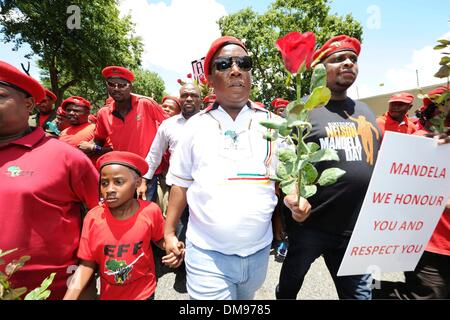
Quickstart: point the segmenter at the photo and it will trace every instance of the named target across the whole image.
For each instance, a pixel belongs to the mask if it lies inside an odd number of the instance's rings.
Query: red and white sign
[[[450,192],[450,144],[438,146],[436,140],[428,138],[386,131],[367,193],[354,230],[339,270],[338,276],[361,274],[376,272],[393,272],[414,270],[438,222],[447,202]]]
[[[198,60],[195,60],[191,62],[193,73],[193,78],[197,80],[198,82],[200,76],[205,74],[204,67],[205,57],[202,58]]]

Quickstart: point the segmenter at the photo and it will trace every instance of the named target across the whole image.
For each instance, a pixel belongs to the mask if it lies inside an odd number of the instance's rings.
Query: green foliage
[[[296,84],[289,82],[286,86],[286,80],[289,76],[283,65],[281,57],[274,45],[277,39],[292,31],[306,32],[310,31],[315,33],[317,44],[323,44],[334,35],[345,34],[360,39],[362,35],[362,26],[350,14],[343,17],[330,14],[329,0],[278,0],[273,2],[267,11],[262,14],[258,14],[249,8],[244,9],[230,15],[223,17],[219,20],[219,25],[222,35],[232,35],[244,40],[254,62],[254,67],[252,71],[254,88],[251,97],[253,101],[260,101],[267,105],[275,98],[282,97],[291,101],[296,99]],[[306,71],[303,75],[300,91],[306,94],[310,93],[311,71]]]
[[[270,179],[280,182],[280,187],[285,194],[290,194],[299,190],[298,196],[308,198],[314,195],[317,191],[317,184],[324,187],[335,183],[346,172],[338,168],[332,168],[324,170],[320,176],[313,164],[323,161],[339,161],[337,151],[332,149],[320,149],[319,145],[313,142],[305,143],[305,140],[312,130],[312,126],[309,121],[309,112],[315,108],[322,107],[327,104],[331,97],[331,93],[329,89],[323,86],[324,81],[326,84],[326,73],[323,65],[319,64],[314,69],[310,86],[312,93],[305,101],[300,99],[292,101],[286,108],[287,115],[285,119],[277,119],[260,121],[260,124],[274,132],[266,138],[272,140],[281,136],[292,149],[287,148],[279,151],[278,156],[280,163],[277,168],[276,175]],[[301,74],[297,74],[297,83],[301,77]]]
[[[102,87],[101,69],[108,65],[119,65],[131,68],[138,68],[143,50],[142,40],[134,35],[134,27],[129,16],[120,19],[116,0],[60,0],[56,1],[50,0],[31,1],[25,0],[10,0],[0,2],[0,23],[4,41],[14,43],[17,50],[24,43],[28,43],[33,51],[24,58],[30,58],[35,54],[38,58],[38,65],[43,70],[42,79],[59,98],[58,103],[66,96],[65,91],[71,88],[70,94],[80,94],[95,103],[100,98],[94,94],[105,93],[104,84]],[[74,17],[72,11],[67,12],[70,5],[76,5],[80,10],[79,28],[67,27]]]
[[[22,256],[18,260],[14,260],[7,264],[3,273],[0,270],[0,300],[19,300],[22,295],[26,293],[27,288],[23,287],[17,288],[12,288],[9,281],[12,276],[21,268],[22,268],[27,261],[30,260],[30,256]],[[53,273],[43,281],[40,287],[33,290],[28,294],[26,295],[25,300],[45,300],[50,296],[51,292],[48,288],[54,279],[55,273]],[[0,257],[1,258],[17,250],[17,248],[4,252],[0,249]],[[0,266],[1,265],[6,264],[4,260],[0,258]]]
[[[134,71],[135,75],[135,80],[133,83],[133,91],[134,93],[150,97],[154,99],[155,101],[160,102],[165,94],[165,85],[162,79],[157,73],[145,70],[137,70],[139,71]]]

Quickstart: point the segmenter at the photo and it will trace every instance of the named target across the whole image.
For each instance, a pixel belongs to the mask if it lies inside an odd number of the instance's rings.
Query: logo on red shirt
[[[35,171],[24,171],[18,166],[13,166],[15,165],[8,167],[7,171],[4,173],[7,175],[14,178],[14,177],[25,176],[32,176],[34,172]]]

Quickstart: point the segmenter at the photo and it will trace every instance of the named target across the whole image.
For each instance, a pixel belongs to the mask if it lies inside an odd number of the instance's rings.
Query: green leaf
[[[345,174],[345,171],[341,169],[337,168],[330,168],[323,171],[318,181],[318,184],[323,187],[334,184],[337,180]]]
[[[315,162],[328,161],[339,161],[339,157],[336,150],[332,149],[322,149],[320,150],[315,152],[309,156],[309,161],[315,163]]]
[[[434,76],[438,78],[446,78],[450,76],[450,67],[446,66],[448,65],[443,65],[439,70]]]
[[[294,193],[295,191],[296,180],[294,179],[287,179],[289,180],[285,180],[280,183],[280,188],[282,189],[283,193],[287,195],[290,194]]]
[[[11,289],[7,291],[4,294],[2,298],[2,299],[7,300],[19,300],[19,299],[27,290],[28,289],[24,287],[20,287],[20,288]]]
[[[447,45],[441,44],[442,45],[438,45],[433,48],[435,50],[440,50],[446,48]]]
[[[264,134],[264,138],[269,141],[273,141],[277,139],[278,139],[278,132],[276,131],[272,132],[268,131]]]
[[[450,41],[446,39],[440,39],[436,41],[438,42],[445,45],[450,45]]]
[[[289,129],[290,128],[299,127],[299,128],[304,129],[307,127],[312,128],[311,124],[308,122],[306,121],[296,120],[288,124]]]
[[[288,179],[289,177],[288,169],[286,167],[283,163],[280,163],[277,168],[276,173],[277,177],[283,180]]]
[[[322,87],[326,86],[327,78],[327,74],[325,66],[322,64],[318,64],[314,69],[311,80],[310,88],[310,92],[313,92],[314,89],[318,87]]]
[[[316,168],[310,163],[307,163],[302,170],[302,182],[304,181],[305,184],[310,185],[308,184],[313,184],[316,180],[318,176],[318,172]]]
[[[317,186],[315,185],[306,185],[304,186],[302,185],[300,194],[302,197],[307,199],[308,198],[314,195],[317,191]]]
[[[292,129],[290,128],[288,128],[287,121],[280,127],[279,131],[278,131],[281,136],[285,137],[289,135],[291,133]]]
[[[52,291],[48,290],[47,290],[53,281],[56,274],[57,273],[51,273],[51,275],[45,279],[42,282],[40,287],[36,288],[29,293],[25,296],[24,300],[44,300],[48,298]]]
[[[317,143],[311,142],[307,143],[307,144],[310,153],[314,153],[316,151],[320,149],[320,147]]]
[[[6,256],[7,255],[19,249],[17,248],[3,252],[0,248],[0,257]]]
[[[311,110],[315,108],[324,106],[327,104],[331,97],[331,91],[326,86],[322,86],[320,87],[316,87],[313,91],[311,95],[309,97],[305,105],[305,109],[307,110]]]
[[[270,129],[279,129],[284,126],[283,125],[287,123],[287,120],[285,119],[272,119],[268,120],[261,120],[260,123],[263,126]]]
[[[294,150],[287,148],[285,148],[278,151],[278,157],[281,162],[295,162],[296,158],[296,154]]]
[[[303,108],[303,103],[300,101],[294,100],[289,103],[286,108],[286,113],[289,115],[295,116],[293,118],[297,119],[297,117],[300,113]]]
[[[450,57],[446,56],[447,57],[442,57],[440,61],[440,65],[445,65],[449,63],[450,61]]]

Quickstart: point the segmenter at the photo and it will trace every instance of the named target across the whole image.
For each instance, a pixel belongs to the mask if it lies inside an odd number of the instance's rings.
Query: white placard
[[[359,216],[339,270],[338,276],[372,273],[373,271],[382,272],[393,272],[414,270],[438,222],[447,202],[450,192],[450,144],[440,145],[434,139],[386,131],[371,180]]]

